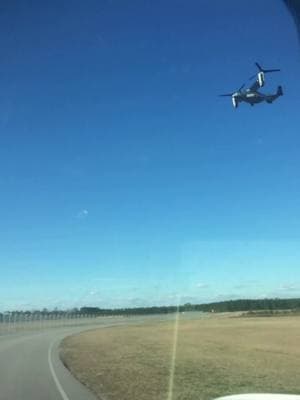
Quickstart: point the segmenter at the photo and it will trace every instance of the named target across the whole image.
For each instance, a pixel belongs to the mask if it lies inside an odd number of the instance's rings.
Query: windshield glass
[[[259,392],[300,394],[298,334],[300,326],[299,166],[299,60],[298,3],[293,1],[181,0],[148,1],[94,0],[86,2],[9,2],[0,6],[1,58],[0,128],[1,132],[0,161],[1,222],[0,237],[0,383],[5,400],[42,398],[41,391],[51,398],[86,398],[85,384],[93,396],[115,399],[210,399],[231,394]],[[37,391],[33,390],[34,375],[40,372]],[[71,371],[74,382],[67,381],[67,368]]]

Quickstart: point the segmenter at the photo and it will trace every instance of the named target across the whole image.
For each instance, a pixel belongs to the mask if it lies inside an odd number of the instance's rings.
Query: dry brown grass
[[[179,323],[178,340],[173,396],[173,400],[204,400],[227,394],[254,392],[279,392],[300,394],[300,317],[279,318],[217,318],[188,321],[184,320]],[[74,375],[101,398],[109,400],[167,400],[173,339],[174,322],[153,322],[142,325],[110,328],[91,331],[65,339],[62,345],[62,359]]]

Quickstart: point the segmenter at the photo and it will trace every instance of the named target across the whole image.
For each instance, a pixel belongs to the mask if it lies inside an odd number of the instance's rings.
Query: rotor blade
[[[255,63],[255,64],[261,73],[262,72],[266,73],[271,72],[277,72],[281,70],[279,69],[266,69],[262,68],[260,64],[256,62]]]
[[[238,90],[231,93],[223,94],[222,94],[218,96],[225,97],[232,97],[234,94],[239,92],[244,88],[245,84],[244,82]]]
[[[259,63],[255,62],[256,67],[259,69],[259,72],[267,73],[276,72],[280,71],[280,69],[263,69]],[[252,75],[249,79],[250,80],[254,79],[257,75],[258,74],[256,74]]]
[[[255,64],[260,71],[263,71],[262,67],[260,66],[258,62],[255,62]]]
[[[273,72],[277,72],[281,70],[279,69],[267,69],[262,71],[265,73]]]

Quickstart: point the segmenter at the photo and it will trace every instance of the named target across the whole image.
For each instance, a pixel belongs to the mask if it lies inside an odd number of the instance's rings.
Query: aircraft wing
[[[249,87],[250,91],[257,91],[260,87],[260,85],[257,79],[253,84]]]

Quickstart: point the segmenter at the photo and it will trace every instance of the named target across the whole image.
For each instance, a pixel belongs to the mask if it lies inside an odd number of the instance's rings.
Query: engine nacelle
[[[257,76],[257,80],[259,84],[260,87],[263,87],[265,82],[264,72],[262,71],[260,71]]]
[[[237,108],[238,106],[238,101],[236,97],[237,96],[232,96],[232,103],[234,108]]]

